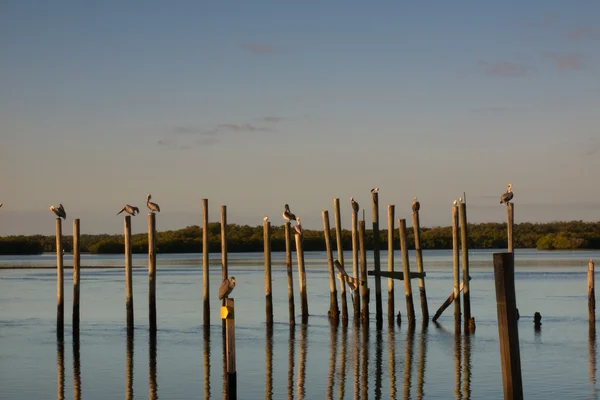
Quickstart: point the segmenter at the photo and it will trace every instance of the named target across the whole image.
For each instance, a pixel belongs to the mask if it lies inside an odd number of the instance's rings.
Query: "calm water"
[[[200,254],[158,255],[157,294],[158,332],[155,341],[148,334],[147,270],[134,268],[135,335],[128,341],[125,328],[124,270],[105,268],[82,269],[81,296],[81,330],[78,344],[71,336],[71,270],[65,270],[65,342],[56,342],[56,277],[53,269],[0,270],[0,399],[82,398],[87,399],[158,398],[168,399],[223,398],[223,351],[217,292],[220,281],[220,254],[211,255],[211,329],[205,332],[202,327],[202,278]],[[437,325],[430,323],[427,330],[422,330],[416,279],[412,282],[418,326],[412,333],[405,324],[388,328],[385,314],[383,331],[377,332],[375,324],[375,295],[371,294],[371,322],[368,329],[357,329],[352,323],[347,327],[332,328],[326,316],[329,305],[329,285],[325,253],[306,253],[306,260],[310,318],[308,326],[301,326],[297,271],[294,267],[297,327],[290,329],[288,322],[287,283],[283,253],[273,253],[274,330],[270,337],[265,328],[264,279],[262,254],[230,254],[228,274],[236,276],[236,336],[238,395],[240,399],[361,398],[499,399],[503,396],[491,251],[470,252],[472,308],[478,326],[474,336],[454,338],[452,306],[447,309]],[[589,257],[599,258],[600,252],[541,252],[519,249],[516,254],[516,280],[521,360],[525,397],[529,399],[596,399],[596,354],[595,333],[588,325],[586,271]],[[425,251],[424,256],[430,315],[434,313],[452,291],[451,253],[446,251]],[[0,257],[0,266],[52,266],[56,260],[53,254],[27,257]],[[83,256],[82,266],[123,266],[123,256]],[[396,281],[396,308],[407,321],[402,281]],[[543,316],[541,332],[534,332],[532,316],[538,310]],[[146,255],[135,255],[133,265],[143,267],[147,262]],[[387,309],[387,280],[383,281],[384,313]],[[382,252],[382,269],[387,269],[387,253]],[[65,265],[71,265],[70,254],[65,255]],[[369,276],[369,286],[374,288],[374,279]],[[351,258],[349,253],[344,255],[347,265]]]

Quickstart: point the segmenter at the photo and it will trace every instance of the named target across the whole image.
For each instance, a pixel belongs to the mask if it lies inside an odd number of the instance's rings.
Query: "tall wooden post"
[[[221,209],[221,256],[222,276],[222,280],[228,279],[228,272],[227,237],[227,206],[222,204]],[[222,325],[223,331],[226,327],[225,320],[223,320]],[[225,297],[222,301],[222,306],[225,306],[226,300]]]
[[[149,288],[148,292],[149,300],[149,328],[151,333],[156,332],[157,328],[156,303],[156,224],[156,215],[151,211],[148,215],[148,270]]]
[[[59,216],[56,220],[56,247],[57,269],[57,338],[62,339],[64,335],[64,271],[63,258],[62,235],[62,222]]]
[[[395,211],[395,205],[388,205],[388,272],[394,272],[394,248],[393,239]],[[394,326],[395,312],[394,285],[394,278],[388,278],[388,322],[389,326]]]
[[[273,325],[273,314],[272,293],[272,289],[271,285],[272,281],[271,268],[271,227],[269,221],[264,221],[263,225],[264,247],[264,268],[265,290],[266,312],[266,321],[267,325]]]
[[[369,289],[367,283],[367,260],[366,256],[365,233],[365,221],[361,220],[359,223],[359,237],[360,259],[360,278],[363,283],[360,287],[362,300],[362,313],[361,317],[363,323],[367,324],[369,321]]]
[[[328,264],[328,268],[330,285],[330,306],[328,314],[331,319],[338,320],[339,316],[339,311],[337,299],[337,292],[335,282],[334,268],[334,264],[331,243],[330,230],[329,215],[327,210],[322,210],[322,216],[324,228],[324,233],[326,248]]]
[[[208,222],[209,218],[208,213],[208,199],[202,199],[203,224],[202,233],[202,244],[203,266],[203,327],[210,327],[210,300],[209,261]]]
[[[374,250],[373,248],[374,260],[374,269],[376,273],[375,278],[376,304],[376,323],[377,329],[382,329],[383,324],[382,307],[381,280],[379,273],[381,269],[380,252],[379,213],[379,209],[378,192],[372,192],[372,216],[373,242]]]
[[[336,229],[337,259],[344,268],[345,266],[344,262],[343,249],[342,231],[341,224],[341,219],[339,198],[334,198],[334,209]],[[347,323],[348,319],[348,313],[346,291],[346,284],[344,279],[340,276],[340,293],[342,304],[342,321]]]
[[[356,212],[352,211],[352,244],[353,266],[353,277],[357,280],[359,280],[359,268],[358,251],[359,243],[358,245],[357,225],[357,221],[358,217]],[[354,301],[354,318],[357,322],[360,318],[360,313],[361,309],[360,304],[360,298],[359,291],[355,290],[352,294]]]
[[[284,230],[286,251],[286,266],[288,289],[288,298],[289,320],[290,325],[295,325],[295,306],[294,301],[293,278],[292,256],[291,239],[291,227],[290,222],[286,222],[284,226]]]
[[[403,269],[405,293],[406,299],[407,315],[409,326],[414,326],[415,320],[414,304],[413,301],[411,284],[410,273],[407,238],[406,227],[406,223],[405,219],[399,219],[398,222],[399,227],[400,243],[401,248]]]
[[[414,236],[415,246],[415,251],[417,268],[417,272],[422,273],[424,272],[422,251],[421,247],[420,238],[420,224],[419,211],[415,209],[412,213],[412,220]],[[429,316],[427,299],[425,285],[425,280],[422,275],[418,280],[419,289],[421,306],[423,318],[423,323],[427,324],[429,320]]]
[[[226,297],[224,300],[225,304],[221,309],[221,317],[225,323],[226,355],[226,398],[233,400],[237,399],[237,385],[236,362],[235,337],[235,328],[234,299]]]
[[[459,203],[460,225],[460,231],[462,255],[462,279],[464,283],[463,294],[464,326],[465,335],[471,333],[468,327],[469,321],[471,317],[470,290],[469,276],[468,235],[467,218],[466,203]]]
[[[303,250],[302,245],[303,238],[302,234],[295,234],[295,240],[297,256],[299,273],[299,287],[301,299],[302,324],[308,324],[308,303],[307,299],[306,276],[304,258]]]
[[[73,300],[72,323],[72,330],[74,336],[79,333],[80,319],[80,219],[74,219],[73,222]]]
[[[514,258],[514,239],[513,235],[514,219],[514,204],[510,202],[506,205],[507,211],[507,226],[508,252],[513,253]]]
[[[452,208],[452,232],[453,254],[453,283],[454,305],[455,332],[459,334],[461,330],[461,324],[460,326],[461,317],[460,284],[460,275],[459,252],[459,226],[458,228],[459,221],[458,208],[455,204]]]
[[[588,297],[588,313],[590,322],[595,322],[595,267],[594,263],[592,259],[589,260],[588,267],[587,277]]]
[[[132,271],[132,256],[131,233],[131,216],[128,215],[124,217],[125,253],[125,274],[126,296],[126,315],[127,329],[128,333],[133,334],[134,326],[134,315],[133,294]]]
[[[495,285],[497,308],[500,351],[502,366],[502,377],[504,389],[504,399],[509,400],[519,400],[523,399],[523,395],[521,369],[519,343],[518,328],[516,309],[516,300],[514,280],[514,259],[512,253],[509,252],[505,253],[493,253]]]

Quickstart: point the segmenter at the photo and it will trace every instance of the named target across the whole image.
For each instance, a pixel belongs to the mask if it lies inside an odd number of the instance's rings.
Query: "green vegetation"
[[[515,248],[555,249],[559,250],[572,249],[600,249],[600,222],[570,221],[572,222],[528,223],[516,224],[514,228]],[[163,253],[197,253],[202,251],[202,229],[198,226],[189,226],[180,230],[157,232],[157,251]],[[14,236],[0,237],[0,254],[36,254],[55,251],[55,236],[32,235],[34,236]],[[469,224],[469,247],[474,249],[491,248],[507,248],[506,224],[488,223],[480,224]],[[254,252],[263,250],[262,234],[262,226],[254,226],[230,224],[228,228],[228,248],[230,252]],[[124,253],[124,235],[103,235],[80,235],[81,251],[99,254]],[[452,249],[451,227],[436,227],[434,228],[422,228],[422,245],[424,249]],[[322,231],[304,230],[304,251],[323,251],[325,245]],[[220,223],[210,223],[208,227],[209,248],[216,252],[220,251]],[[272,226],[272,251],[285,251],[284,230],[282,226]],[[134,253],[147,253],[147,234],[132,235],[132,249]],[[351,250],[351,231],[343,230],[343,246],[345,250]],[[72,236],[64,236],[64,247],[67,252],[72,251]],[[387,249],[387,230],[381,230],[381,249]],[[414,247],[412,227],[407,227],[409,246]],[[368,229],[366,237],[368,249],[372,249],[372,232]],[[394,246],[399,249],[399,239],[397,229],[394,233]],[[330,235],[335,249],[335,230],[333,228]]]

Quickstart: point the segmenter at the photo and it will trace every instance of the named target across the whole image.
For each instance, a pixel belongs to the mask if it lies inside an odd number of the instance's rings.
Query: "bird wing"
[[[221,284],[219,288],[218,295],[219,300],[222,300],[228,292],[229,288],[229,282],[226,278]]]
[[[115,215],[118,215],[122,213],[124,210],[125,212],[126,207],[124,207]]]

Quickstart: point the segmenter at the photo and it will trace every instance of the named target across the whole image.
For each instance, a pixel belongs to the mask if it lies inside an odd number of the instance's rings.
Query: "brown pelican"
[[[288,204],[285,204],[285,209],[282,215],[284,219],[288,221],[295,220],[296,220],[296,218],[295,214],[291,213],[290,209]]]
[[[420,210],[420,202],[418,201],[416,195],[413,199],[412,208],[413,212],[416,212]]]
[[[59,207],[57,208],[53,206],[50,206],[50,211],[52,211],[59,217],[63,217],[61,218],[66,219],[66,213],[62,204],[59,204]]]
[[[375,187],[371,189],[371,193],[374,193],[379,191],[379,188],[377,187]]]
[[[125,211],[129,214],[135,217],[136,213],[139,213],[139,209],[136,207],[127,204],[115,215],[118,215]]]
[[[463,202],[463,198],[461,197],[459,197],[458,200],[459,203],[462,203]]]
[[[453,204],[455,207],[458,203],[458,201],[456,200],[455,201],[454,199]]]
[[[1,201],[0,203],[0,207],[2,207],[3,203]]]
[[[335,259],[334,264],[339,271],[342,276],[348,276],[344,268],[338,260],[336,260]],[[351,281],[346,281],[348,284],[351,290],[356,290],[357,288],[357,286],[355,282]]]
[[[153,212],[160,212],[160,208],[159,205],[153,202],[150,202],[151,196],[152,195],[148,193],[147,196],[147,200],[146,204],[149,209]]]
[[[297,223],[294,227],[296,232],[299,234],[302,234],[303,230],[301,224],[300,217],[299,217],[296,219]]]
[[[501,196],[500,204],[506,203],[505,204],[507,205],[513,197],[513,192],[511,191],[512,185],[510,184],[508,184],[507,190],[508,191]]]
[[[267,217],[266,215],[263,219],[264,222],[267,222],[269,219],[268,215]]]
[[[355,201],[353,197],[350,197],[351,204],[354,212],[357,213],[358,213],[359,209],[359,204]]]
[[[219,300],[221,300],[229,296],[229,295],[235,287],[236,284],[235,277],[232,276],[228,278],[223,280],[222,284],[221,284],[218,292],[218,296]]]

